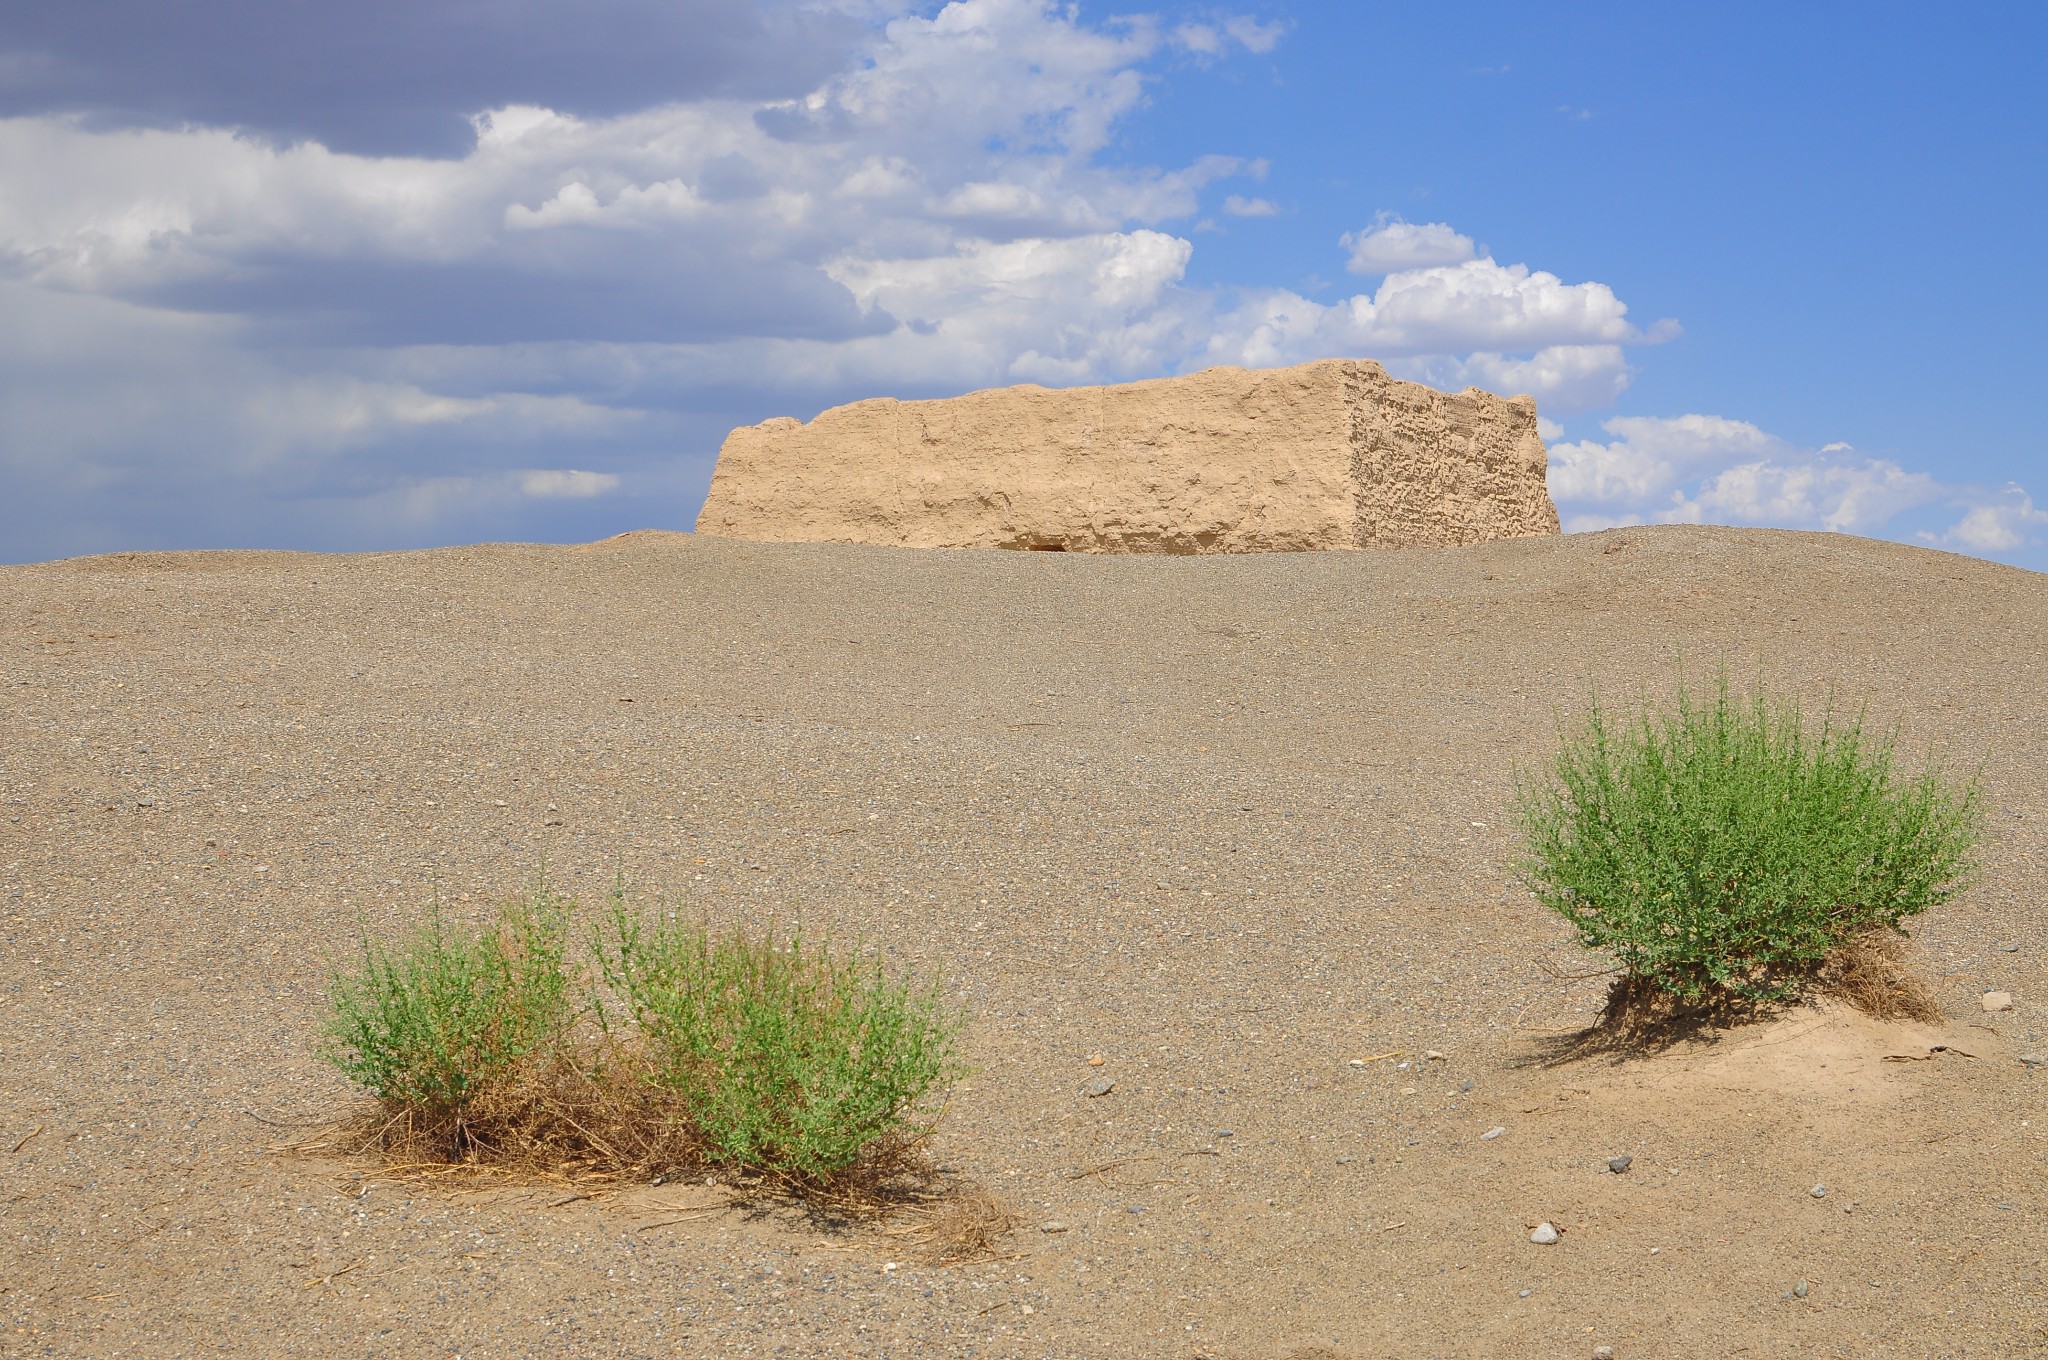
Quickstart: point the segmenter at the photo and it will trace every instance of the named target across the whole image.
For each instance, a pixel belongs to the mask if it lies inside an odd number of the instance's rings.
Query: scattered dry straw
[[[833,1231],[873,1227],[918,1249],[934,1261],[956,1262],[990,1258],[1018,1219],[1008,1205],[934,1164],[924,1137],[884,1138],[852,1166],[829,1178],[809,1180],[713,1163],[679,1103],[636,1072],[629,1053],[614,1052],[608,1064],[591,1073],[565,1061],[531,1066],[488,1088],[460,1114],[435,1118],[405,1106],[366,1099],[343,1118],[273,1150],[300,1155],[344,1158],[374,1177],[466,1189],[480,1186],[550,1186],[595,1193],[682,1179],[715,1178],[738,1200],[792,1202],[817,1226]]]
[[[1021,1221],[1014,1207],[980,1187],[964,1186],[955,1192],[909,1210],[902,1222],[884,1229],[884,1235],[914,1247],[927,1262],[938,1266],[996,1259],[1006,1259],[1016,1253],[1005,1252],[1006,1239]]]
[[[1880,926],[1854,936],[1829,955],[1816,975],[1812,989],[1821,994],[1836,997],[1878,1020],[1932,1022],[1941,1020],[1941,1010],[1929,989],[1906,965],[1903,935]]]

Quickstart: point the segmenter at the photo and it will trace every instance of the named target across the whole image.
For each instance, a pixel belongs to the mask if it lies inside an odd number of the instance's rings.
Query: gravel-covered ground
[[[776,546],[648,533],[581,548],[498,546],[392,555],[132,554],[0,571],[0,1353],[82,1355],[1441,1356],[2020,1355],[2045,1348],[2042,1072],[2018,1061],[2048,1045],[2048,576],[1851,537],[1663,527],[1440,551],[1181,559]],[[545,1191],[441,1192],[271,1150],[352,1098],[311,1053],[330,958],[423,919],[434,896],[478,920],[543,861],[593,908],[616,872],[695,913],[793,915],[862,935],[906,969],[938,970],[967,1007],[973,1076],[955,1092],[939,1153],[1024,1213],[1005,1260],[940,1270],[874,1236],[834,1235],[789,1212],[734,1209],[703,1185],[576,1200]],[[1832,686],[1919,752],[1982,768],[1991,813],[1980,881],[1918,924],[1915,956],[1951,1020],[1913,1032],[1818,1012],[1657,1058],[1547,1062],[1558,1030],[1587,1020],[1604,984],[1511,879],[1514,772],[1540,764],[1593,689],[1620,703],[1721,663],[1817,701]],[[2017,1005],[1988,1015],[1977,998],[1995,986]]]

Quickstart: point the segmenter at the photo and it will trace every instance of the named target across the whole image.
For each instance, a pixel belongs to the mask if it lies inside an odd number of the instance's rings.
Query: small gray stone
[[[2024,1066],[2030,1069],[2036,1069],[2048,1064],[2048,1060],[2041,1055],[2032,1053],[2022,1056],[2019,1060]]]
[[[1519,1291],[1518,1297],[1525,1299],[1531,1297],[1534,1291],[1526,1288]]]
[[[1594,1360],[1613,1360],[1615,1353],[1612,1346],[1602,1345],[1595,1348],[1592,1354]]]
[[[1234,1130],[1229,1128],[1219,1128],[1214,1131],[1214,1137],[1221,1139],[1227,1139],[1234,1136]]]
[[[1506,1128],[1497,1126],[1489,1130],[1481,1135],[1481,1141],[1492,1141],[1499,1138],[1505,1134]]]
[[[1607,1162],[1608,1169],[1611,1173],[1618,1174],[1626,1173],[1632,1165],[1632,1156],[1625,1154],[1609,1158]]]
[[[1815,1199],[1824,1199],[1828,1193],[1828,1188],[1824,1183],[1813,1185],[1809,1193]]]
[[[1551,1245],[1559,1241],[1560,1235],[1559,1230],[1552,1224],[1546,1221],[1539,1224],[1530,1235],[1529,1239],[1532,1243],[1540,1245]]]
[[[1070,1225],[1063,1221],[1053,1220],[1040,1224],[1040,1232],[1050,1234],[1064,1233],[1070,1230]]]
[[[1795,1298],[1804,1299],[1808,1297],[1810,1290],[1808,1281],[1801,1278],[1795,1285],[1792,1291]]]
[[[1115,1089],[1116,1083],[1112,1078],[1098,1077],[1087,1082],[1080,1089],[1081,1094],[1090,1098],[1098,1098],[1106,1095]]]
[[[1468,1093],[1473,1089],[1474,1083],[1473,1079],[1467,1078],[1460,1082],[1459,1091],[1462,1093]]]

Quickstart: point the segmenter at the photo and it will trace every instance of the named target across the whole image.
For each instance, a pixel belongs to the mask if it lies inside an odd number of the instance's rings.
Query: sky
[[[689,528],[728,429],[871,396],[927,397],[1024,382],[1066,386],[1343,355],[1379,359],[1398,377],[1537,398],[1565,529],[1691,521],[1852,532],[2048,570],[2048,438],[2039,414],[2048,275],[2033,254],[2048,235],[2048,5],[1712,4],[1054,3],[1050,0],[357,0],[76,0],[0,10],[0,562],[120,550],[222,547],[376,550],[492,540],[585,541],[634,528]]]

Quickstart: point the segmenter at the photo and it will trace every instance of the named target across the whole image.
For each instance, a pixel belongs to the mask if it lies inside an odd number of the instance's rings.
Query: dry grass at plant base
[[[436,915],[410,939],[394,946],[364,938],[358,964],[334,971],[323,1055],[373,1097],[291,1150],[365,1161],[375,1172],[443,1184],[555,1185],[590,1194],[705,1177],[745,1200],[789,1200],[823,1223],[893,1227],[948,1260],[989,1253],[1016,1216],[997,1199],[949,1174],[931,1158],[930,1142],[945,1108],[933,1098],[966,1070],[955,1055],[959,1019],[943,1005],[936,983],[923,989],[891,979],[873,955],[806,938],[803,931],[714,931],[674,918],[640,919],[619,894],[584,966],[569,962],[568,925],[575,906],[541,886],[482,931],[453,930]]]

